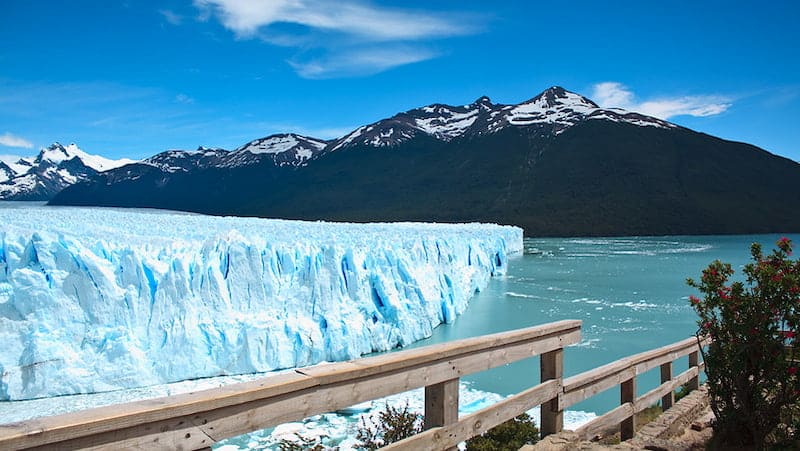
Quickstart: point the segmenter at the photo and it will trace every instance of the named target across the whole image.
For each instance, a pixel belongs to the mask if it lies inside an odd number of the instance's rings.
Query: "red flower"
[[[791,247],[791,241],[786,237],[784,237],[777,241],[777,246],[788,255],[791,255],[792,250]]]
[[[789,375],[795,375],[797,372],[797,368],[795,367],[789,367],[788,370]]]
[[[704,323],[702,327],[705,329],[709,329],[711,326],[711,322],[708,322],[708,321]]]
[[[794,338],[796,334],[794,331],[784,331],[783,334],[785,338]]]
[[[783,274],[780,272],[778,272],[778,273],[772,276],[771,280],[774,282],[779,282],[782,280]]]
[[[697,305],[700,303],[700,299],[697,297],[693,295],[689,296],[689,298],[692,305]]]

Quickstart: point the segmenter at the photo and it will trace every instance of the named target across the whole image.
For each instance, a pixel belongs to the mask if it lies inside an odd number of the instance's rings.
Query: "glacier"
[[[17,400],[106,391],[224,375],[259,373],[321,362],[348,360],[370,352],[388,350],[428,337],[438,324],[452,322],[466,307],[471,296],[486,285],[492,276],[504,274],[510,255],[522,252],[522,229],[491,224],[332,223],[207,216],[163,211],[60,207],[0,207],[0,383],[0,400]]]

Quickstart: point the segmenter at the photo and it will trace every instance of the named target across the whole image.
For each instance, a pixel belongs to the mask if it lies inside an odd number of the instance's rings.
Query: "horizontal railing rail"
[[[635,432],[635,415],[660,401],[665,411],[674,404],[674,391],[686,383],[690,391],[699,387],[699,374],[704,368],[704,363],[699,362],[699,348],[708,344],[708,339],[698,341],[695,336],[673,344],[631,356],[574,376],[564,379],[560,406],[561,410],[616,386],[620,386],[620,406],[578,428],[576,432],[585,439],[590,439],[600,432],[619,425],[621,440],[631,439]],[[640,396],[636,397],[636,377],[659,366],[661,373],[661,385]],[[688,369],[680,374],[673,376],[673,361],[688,355]]]
[[[4,425],[0,425],[0,449],[20,449],[40,447],[68,449],[203,449],[222,439],[343,408],[363,402],[425,386],[425,432],[411,438],[405,449],[448,449],[463,441],[538,405],[542,405],[542,432],[547,433],[559,432],[562,426],[562,377],[563,347],[580,341],[580,320],[566,320],[540,326],[450,342],[345,362],[318,365],[275,376],[203,391],[98,408]],[[493,368],[537,355],[541,357],[541,384],[473,414],[458,418],[458,380],[465,375]]]

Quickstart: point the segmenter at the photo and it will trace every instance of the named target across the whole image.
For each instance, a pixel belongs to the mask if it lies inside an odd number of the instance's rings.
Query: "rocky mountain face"
[[[50,146],[41,150],[37,156],[30,158],[23,158],[10,165],[0,162],[0,200],[10,200],[41,201],[50,199],[64,188],[78,182],[90,179],[102,171],[113,169],[132,162],[134,160],[111,160],[98,156],[85,153],[73,143],[67,146],[63,146],[59,143],[55,143]]]
[[[247,144],[231,152],[211,149],[157,155],[137,164],[101,173],[62,191],[51,203],[65,205],[96,205],[167,208],[215,214],[229,214],[299,219],[361,221],[484,221],[521,225],[528,235],[650,235],[800,231],[800,212],[787,206],[800,204],[800,164],[749,145],[722,140],[651,117],[623,110],[602,108],[587,98],[555,86],[529,100],[515,105],[494,104],[486,96],[463,106],[435,104],[407,111],[359,128],[341,138],[327,141],[291,134],[270,136]]]

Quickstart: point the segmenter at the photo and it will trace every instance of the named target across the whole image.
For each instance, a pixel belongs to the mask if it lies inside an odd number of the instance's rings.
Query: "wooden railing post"
[[[456,378],[425,387],[425,402],[424,425],[425,430],[435,427],[443,426],[454,423],[458,421],[459,391],[459,379]]]
[[[563,429],[563,412],[561,409],[559,401],[561,390],[559,390],[559,396],[547,401],[541,405],[541,433],[542,437],[559,432]],[[552,379],[558,379],[560,386],[563,375],[563,348],[541,354],[541,360],[540,371],[542,383]]]
[[[699,367],[699,351],[694,351],[688,355],[689,364],[689,368],[695,367]],[[699,371],[697,376],[690,379],[687,384],[689,390],[695,390],[699,388]]]
[[[623,381],[620,385],[620,404],[631,403],[635,402],[636,392],[636,378],[635,376],[630,379]],[[635,414],[620,423],[620,440],[623,441],[633,438],[635,431]]]
[[[668,362],[660,365],[661,377],[661,383],[663,384],[672,380],[673,374],[673,366],[672,362]],[[674,402],[674,391],[670,391],[670,392],[662,397],[662,410],[665,411],[670,408],[671,408]]]
[[[424,424],[424,430],[456,423],[458,419],[459,393],[459,377],[426,387],[425,388],[425,401]],[[458,449],[454,447],[448,449],[448,451]]]

